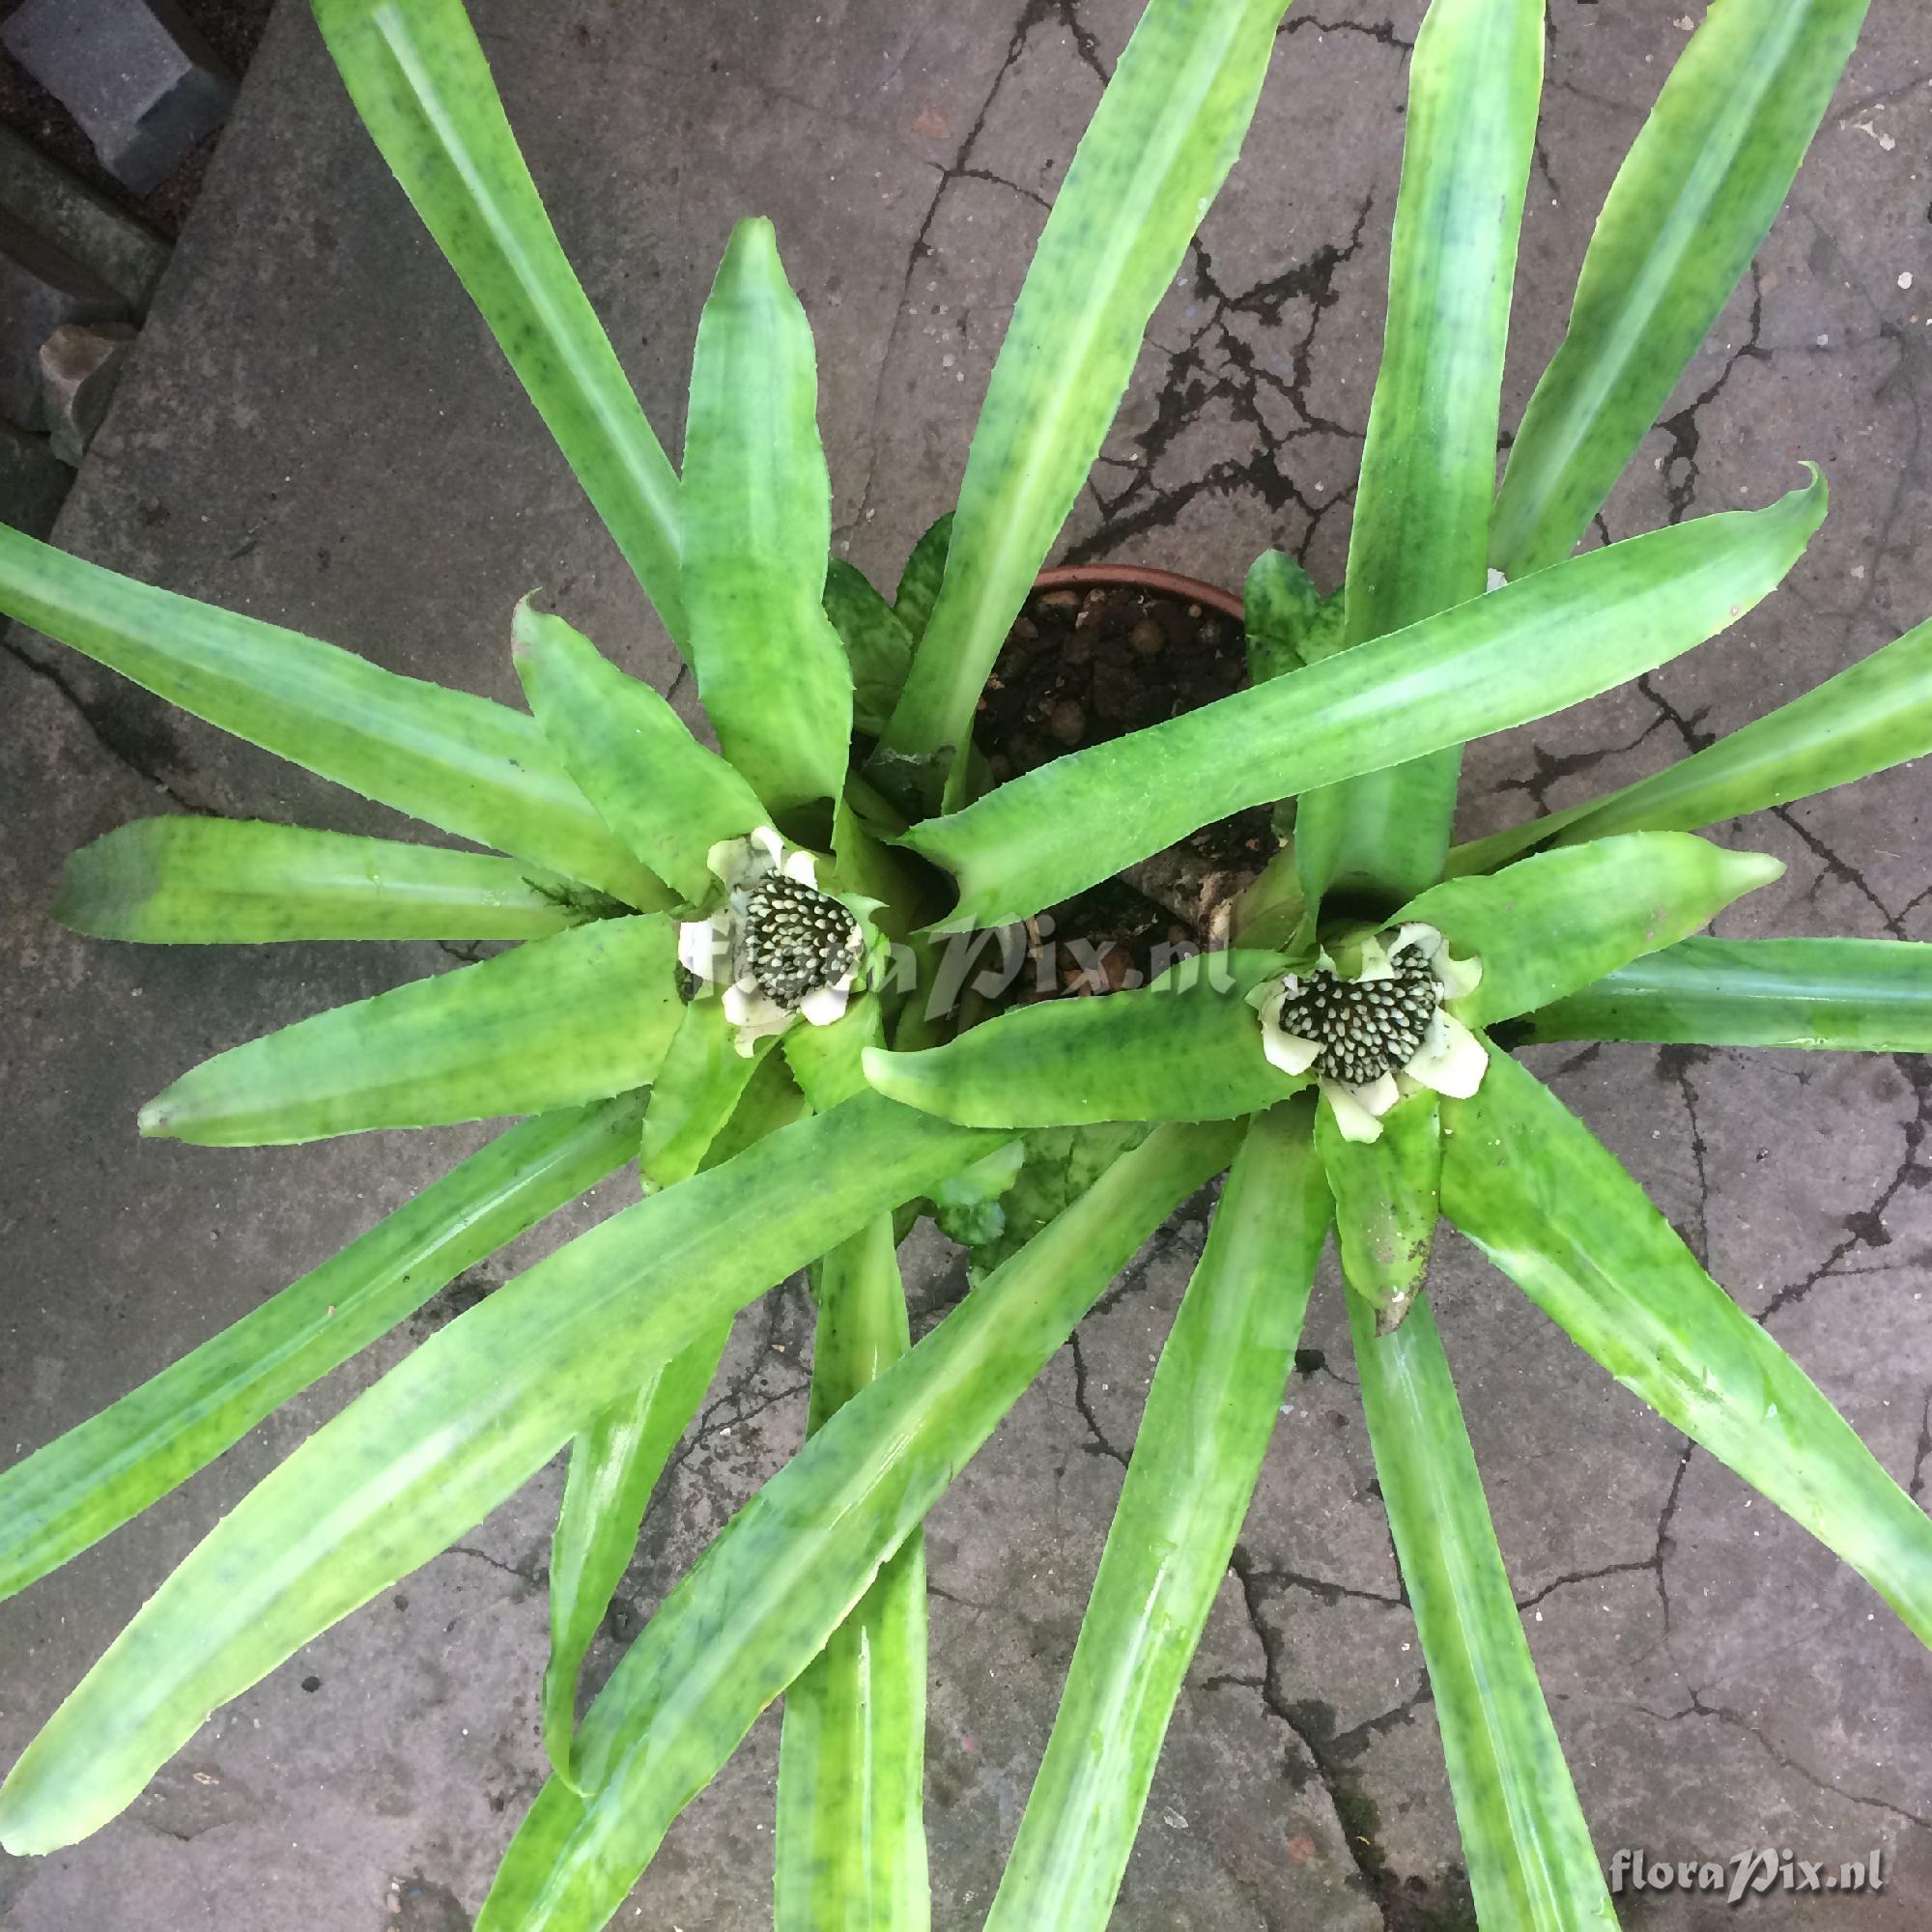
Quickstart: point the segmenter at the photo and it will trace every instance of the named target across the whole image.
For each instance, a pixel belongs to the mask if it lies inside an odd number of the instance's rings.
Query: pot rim
[[[1200,604],[1236,621],[1245,622],[1242,599],[1205,581],[1169,571],[1130,565],[1081,565],[1048,568],[1038,573],[1033,584],[1034,591],[1109,587],[1133,588]]]

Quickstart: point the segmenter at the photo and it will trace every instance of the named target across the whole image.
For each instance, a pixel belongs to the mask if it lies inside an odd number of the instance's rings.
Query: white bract
[[[1380,1118],[1403,1096],[1425,1087],[1453,1097],[1468,1097],[1479,1086],[1488,1063],[1482,1042],[1444,1005],[1472,991],[1482,977],[1479,959],[1452,959],[1445,937],[1432,925],[1413,921],[1389,931],[1363,936],[1349,951],[1360,954],[1354,971],[1346,975],[1324,950],[1311,971],[1267,980],[1248,997],[1260,1012],[1264,1050],[1271,1063],[1292,1075],[1314,1069],[1340,1131],[1348,1139],[1372,1143],[1381,1135]]]
[[[707,853],[707,867],[724,887],[724,902],[706,919],[679,923],[679,962],[697,979],[722,991],[724,1019],[736,1028],[736,1049],[749,1058],[758,1040],[781,1033],[801,1016],[810,1025],[829,1025],[844,1014],[867,946],[863,909],[818,888],[815,855],[785,843],[774,827],[760,826],[746,837],[721,841]]]

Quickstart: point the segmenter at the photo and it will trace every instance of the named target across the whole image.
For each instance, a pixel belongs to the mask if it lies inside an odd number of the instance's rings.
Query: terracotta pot
[[[1061,589],[1129,588],[1203,605],[1241,623],[1245,617],[1242,598],[1203,581],[1157,569],[1124,566],[1068,566],[1041,570],[1035,582],[1036,592]]]

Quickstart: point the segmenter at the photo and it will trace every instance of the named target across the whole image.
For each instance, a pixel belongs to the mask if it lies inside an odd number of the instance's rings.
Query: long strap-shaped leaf
[[[1828,938],[1736,941],[1690,939],[1627,965],[1528,1015],[1513,1037],[1530,1040],[1607,1039],[1906,1053],[1932,1053],[1932,944],[1870,939]]]
[[[1341,1132],[1332,1104],[1320,1106],[1314,1143],[1334,1203],[1339,1257],[1349,1292],[1374,1311],[1376,1333],[1390,1333],[1406,1320],[1425,1280],[1439,1211],[1441,1143],[1438,1096],[1425,1089],[1405,1096],[1381,1118],[1381,1132],[1374,1141],[1351,1140]]]
[[[693,363],[683,493],[686,588],[692,622],[692,657],[703,703],[727,758],[775,812],[838,795],[845,780],[852,724],[852,679],[843,645],[822,608],[830,536],[830,478],[816,422],[816,373],[810,327],[784,274],[770,220],[750,217],[736,224],[700,319]]]
[[[892,1204],[919,1195],[998,1145],[995,1136],[958,1129],[868,1095],[779,1131],[730,1161],[626,1209],[572,1241],[438,1332],[295,1452],[229,1514],[156,1593],[24,1752],[0,1789],[0,1845],[17,1854],[44,1852],[85,1836],[117,1814],[213,1709],[252,1685],[331,1624],[445,1548],[526,1481],[581,1427],[672,1354]]]
[[[533,720],[479,696],[392,673],[350,652],[286,629],[130,581],[0,525],[0,610],[101,663],[195,716],[333,781],[444,830],[584,881],[643,910],[667,904],[663,888],[612,835],[551,753]]]
[[[1568,844],[1615,833],[1651,830],[1695,830],[1816,794],[1932,753],[1932,622],[1928,620],[1807,693],[1659,772],[1606,795],[1456,847],[1446,866],[1450,875],[1486,872],[1537,846]]]
[[[1286,1384],[1332,1208],[1309,1141],[1313,1104],[1303,1099],[1275,1109],[1253,1123],[1231,1171],[1203,1254],[1161,1352],[1048,1744],[985,1932],[1104,1932],[1132,1846],[1168,1722],[1246,1511]]]
[[[1492,1048],[1489,1072],[1474,1098],[1444,1103],[1443,1211],[1571,1337],[1621,1382],[1759,1491],[1863,1576],[1922,1641],[1932,1644],[1932,1519],[1891,1479],[1792,1358],[1711,1279],[1615,1158],[1531,1075]]]
[[[924,1932],[931,1922],[926,1852],[922,1812],[925,1719],[926,1605],[923,1537],[913,1530],[816,1656],[785,1691],[778,1790],[774,1924],[777,1932]],[[910,1345],[905,1297],[888,1214],[827,1255],[817,1270],[810,1433],[816,1433],[838,1409],[905,1354]]]
[[[97,839],[69,858],[50,916],[71,929],[102,938],[167,944],[256,943],[328,939],[521,940],[556,932],[589,918],[601,897],[552,873],[499,856],[254,821],[173,816],[137,820]]]
[[[553,1538],[549,1583],[551,1645],[541,1688],[541,1718],[546,1752],[555,1774],[569,1782],[577,1778],[571,1744],[578,1675],[632,1557],[652,1492],[715,1377],[732,1329],[727,1321],[648,1372],[642,1385],[597,1415],[572,1441],[563,1494]]]
[[[10,1596],[127,1521],[222,1453],[289,1397],[329,1372],[422,1305],[439,1289],[617,1168],[633,1151],[641,1105],[635,1094],[525,1122],[500,1136],[319,1266],[123,1398],[0,1475],[0,1599]]]
[[[1419,895],[1395,916],[1435,925],[1448,938],[1454,954],[1479,957],[1483,973],[1473,991],[1454,1002],[1451,1009],[1467,1024],[1485,1026],[1538,1009],[1600,979],[1604,974],[1694,933],[1740,896],[1782,875],[1782,862],[1763,854],[1730,851],[1683,833],[1648,833],[1608,838],[1519,861],[1495,875],[1444,881]]]
[[[866,1051],[864,1071],[874,1089],[909,1105],[967,1124],[1017,1128],[1128,1121],[1225,1120],[1269,1107],[1309,1084],[1307,1077],[1285,1074],[1265,1060],[1259,1018],[1246,994],[1280,966],[1275,954],[1219,952],[1186,962],[1168,981],[1105,997],[1042,1001],[975,1026],[948,1044],[914,1052]]]
[[[1624,160],[1594,229],[1564,341],[1539,382],[1510,453],[1492,526],[1492,561],[1513,581],[1568,556],[1642,440],[1771,226],[1856,42],[1868,0],[1718,0],[1704,15]]]
[[[696,741],[661,693],[606,660],[594,643],[558,617],[535,611],[526,601],[519,604],[513,626],[513,655],[527,697],[547,739],[580,786],[631,849],[688,903],[704,903],[717,888],[705,861],[713,844],[747,834],[770,818],[757,796],[729,764]]]
[[[675,985],[675,930],[662,915],[595,922],[473,964],[321,1013],[215,1056],[188,1071],[140,1110],[141,1132],[212,1146],[285,1144],[377,1128],[414,1126],[544,1111],[647,1085],[663,1058],[683,1010]]]
[[[883,740],[884,753],[899,759],[956,758],[948,804],[957,802],[975,707],[1000,647],[1076,497],[1125,390],[1149,318],[1172,283],[1189,240],[1235,161],[1254,110],[1286,0],[1151,0],[1117,66],[1056,197],[1005,337],[971,445],[937,604],[920,639],[905,690]]]
[[[955,873],[962,896],[948,927],[1002,924],[1030,916],[1234,811],[1403,762],[1424,753],[1524,723],[1609,689],[1715,635],[1769,591],[1797,558],[1825,511],[1825,486],[1814,470],[1812,483],[1762,511],[1723,513],[1610,546],[1167,722],[1069,755],[1006,783],[963,810],[914,828],[904,841]]]
[[[1617,1921],[1555,1731],[1537,1680],[1432,1311],[1420,1300],[1398,1331],[1379,1336],[1369,1305],[1350,1295],[1350,1326],[1377,1473],[1429,1673],[1466,1866],[1480,1922],[1511,1932],[1615,1932]]]
[[[1346,581],[1345,644],[1352,645],[1402,628],[1484,591],[1503,363],[1520,225],[1533,151],[1542,76],[1544,10],[1540,0],[1432,0],[1410,60],[1401,182],[1394,219],[1387,321],[1354,506]],[[1454,814],[1461,749],[1453,747],[1309,794],[1297,802],[1295,854],[1311,923],[1331,885],[1397,900],[1439,879]]]
[[[846,1405],[746,1506],[669,1597],[601,1692],[580,1734],[582,1767],[597,1797],[587,1804],[552,1779],[525,1818],[478,1918],[478,1932],[579,1932],[604,1923],[654,1853],[671,1820],[721,1767],[761,1710],[795,1679],[862,1597],[881,1564],[898,1548],[1113,1276],[1177,1203],[1217,1170],[1235,1151],[1236,1128],[1164,1127],[1109,1171],[896,1365]]]
[[[459,0],[315,0],[316,17],[362,121],[438,244],[452,265],[674,641],[684,647],[685,622],[680,587],[678,480],[563,252],[515,140],[474,32]]]

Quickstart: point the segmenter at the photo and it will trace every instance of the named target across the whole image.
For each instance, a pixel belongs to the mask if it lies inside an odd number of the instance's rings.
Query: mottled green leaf
[[[1185,962],[1160,984],[1103,996],[1048,1000],[1011,1009],[962,1034],[948,1044],[911,1053],[867,1051],[864,1070],[874,1089],[907,1104],[966,1124],[1012,1128],[1060,1126],[1102,1122],[1223,1120],[1263,1109],[1307,1086],[1309,1077],[1285,1075],[1264,1057],[1261,1023],[1246,995],[1274,966],[1274,955],[1218,952]]]
[[[1520,1040],[1608,1039],[1906,1053],[1932,1053],[1932,944],[1883,940],[1829,938],[1748,941],[1688,940],[1631,963],[1527,1016],[1510,1036]]]
[[[526,695],[551,746],[575,781],[632,850],[689,905],[704,905],[719,889],[706,862],[712,845],[743,836],[770,819],[758,797],[730,765],[697,742],[662,694],[610,663],[590,640],[558,617],[537,612],[525,601],[518,606],[513,627],[513,653]]]
[[[922,535],[909,554],[895,591],[894,610],[915,646],[923,636],[940,592],[950,545],[954,514],[951,509],[936,520]]]
[[[315,0],[315,14],[361,119],[438,244],[454,268],[671,637],[682,647],[685,626],[679,583],[678,482],[562,249],[515,142],[477,39],[459,0]]]
[[[481,697],[395,674],[344,650],[283,628],[133,582],[0,525],[0,611],[94,659],[197,717],[333,781],[444,830],[582,880],[643,910],[666,904],[664,889],[619,842],[564,773],[532,719]]]
[[[1518,241],[1537,123],[1545,28],[1543,0],[1431,0],[1409,65],[1401,180],[1394,218],[1386,325],[1350,527],[1343,641],[1348,647],[1396,631],[1484,592],[1502,376]],[[1303,795],[1295,811],[1296,853],[1310,930],[1330,889],[1390,903],[1439,879],[1454,814],[1461,753],[1457,744]]]
[[[100,938],[168,944],[257,943],[326,939],[515,940],[544,936],[618,907],[616,902],[540,868],[497,856],[264,822],[174,816],[135,820],[71,854],[49,916],[73,930]]]
[[[914,639],[895,611],[854,566],[835,556],[828,567],[823,602],[825,611],[845,648],[853,684],[853,721],[856,730],[875,737],[882,731],[902,688],[911,661]]]
[[[601,1179],[632,1155],[641,1105],[633,1094],[521,1123],[503,1134],[314,1269],[118,1401],[0,1475],[0,1599],[13,1595],[130,1519],[232,1446],[283,1403],[406,1319],[443,1286]]]
[[[1213,1215],[1208,1241],[1162,1349],[1048,1745],[986,1925],[986,1932],[1104,1932],[1137,1830],[1167,1726],[1247,1508],[1285,1389],[1331,1209],[1321,1168],[1310,1149],[1311,1103],[1304,1099],[1271,1110],[1250,1127]]]
[[[969,1279],[976,1288],[1075,1200],[1079,1199],[1119,1156],[1138,1146],[1152,1129],[1150,1122],[1132,1122],[1032,1130],[1019,1137],[1024,1150],[1020,1171],[1000,1198],[1003,1227],[997,1236],[975,1243],[969,1258]],[[959,1179],[978,1171],[961,1169]]]
[[[705,1152],[737,1107],[772,1039],[758,1041],[753,1055],[741,1055],[736,1048],[736,1028],[725,1020],[720,1001],[699,998],[685,1006],[653,1081],[641,1137],[640,1177],[647,1189],[671,1185],[696,1171]]]
[[[329,1626],[474,1527],[596,1414],[739,1308],[897,1202],[992,1150],[993,1137],[952,1127],[866,1094],[844,1106],[780,1130],[734,1159],[623,1210],[571,1242],[449,1323],[308,1439],[218,1524],[151,1599],[18,1759],[0,1792],[0,1845],[18,1855],[46,1852],[89,1834],[121,1811],[213,1710],[246,1689]]]
[[[1237,1141],[1235,1127],[1160,1128],[893,1367],[845,1405],[736,1517],[665,1603],[600,1694],[580,1733],[581,1765],[595,1798],[584,1802],[553,1778],[524,1819],[477,1920],[477,1932],[554,1932],[601,1924],[623,1898],[679,1811],[716,1774],[761,1710],[803,1671],[906,1538],[1120,1268],[1173,1208],[1227,1162]],[[823,1119],[884,1102],[862,1099]]]
[[[783,273],[771,222],[750,217],[737,223],[700,319],[694,359],[684,460],[683,502],[686,595],[691,616],[691,653],[701,697],[726,756],[763,800],[778,813],[839,794],[847,767],[852,722],[852,680],[843,646],[822,608],[830,535],[830,482],[816,423],[816,374],[810,327]]]
[[[1704,14],[1620,168],[1594,228],[1565,339],[1540,380],[1513,443],[1492,527],[1492,561],[1514,581],[1566,557],[1635,451],[1767,233],[1824,113],[1862,23],[1867,0],[1722,0]]]
[[[912,1531],[816,1656],[785,1690],[779,1771],[774,1923],[777,1932],[925,1932],[931,1918],[922,1807],[925,1719],[925,1577],[922,1534]],[[905,1297],[887,1214],[831,1252],[814,1272],[816,1314],[808,1432],[812,1434],[908,1351],[910,1344]]]
[[[1300,565],[1283,553],[1269,550],[1257,558],[1246,574],[1243,594],[1243,626],[1250,682],[1259,684],[1332,652],[1321,647],[1325,631],[1331,641],[1344,608],[1338,600],[1323,600]]]
[[[1492,1051],[1490,1069],[1475,1097],[1444,1103],[1443,1210],[1448,1217],[1617,1380],[1736,1472],[1861,1574],[1922,1641],[1932,1644],[1932,1520],[1887,1473],[1793,1359],[1710,1278],[1614,1157],[1543,1087],[1502,1053]]]
[[[1391,1333],[1408,1315],[1425,1281],[1438,1211],[1441,1155],[1438,1095],[1426,1090],[1402,1098],[1381,1120],[1381,1134],[1372,1143],[1344,1138],[1328,1106],[1320,1107],[1314,1138],[1335,1205],[1338,1248],[1348,1287],[1372,1309],[1377,1333]]]
[[[1812,483],[1763,511],[1724,513],[1650,533],[1578,557],[1415,624],[1158,724],[1068,755],[1006,783],[965,810],[916,827],[903,841],[957,876],[961,899],[947,927],[998,926],[1026,917],[1115,873],[1224,815],[1526,722],[1609,689],[1717,634],[1769,591],[1800,554],[1825,510],[1825,487],[1814,471]]]
[[[1238,154],[1266,69],[1285,0],[1150,0],[1061,184],[1005,337],[973,439],[951,535],[943,585],[916,651],[910,677],[883,743],[879,775],[892,784],[895,759],[951,762],[954,777],[947,803],[957,803],[974,712],[987,674],[1097,454],[1130,377],[1149,318],[1175,279],[1185,246]]]
[[[731,1330],[726,1321],[647,1373],[641,1388],[606,1408],[572,1442],[563,1493],[553,1540],[549,1580],[551,1647],[540,1690],[545,1751],[557,1776],[575,1784],[572,1741],[577,1677],[637,1547],[640,1525],[656,1484],[712,1383]]]
[[[1633,959],[1667,947],[1696,931],[1735,899],[1782,875],[1782,862],[1764,854],[1728,851],[1686,833],[1629,833],[1524,859],[1491,876],[1447,880],[1411,900],[1395,918],[1426,922],[1445,933],[1454,954],[1480,957],[1484,970],[1475,990],[1453,1003],[1453,1011],[1470,1025],[1488,1025],[1546,1006]]]
[[[1455,848],[1446,867],[1451,875],[1489,871],[1535,846],[1569,844],[1613,833],[1645,830],[1690,831],[1804,798],[1932,753],[1932,623],[1927,621],[1804,695],[1690,755],[1619,790]]]
[[[683,1010],[676,993],[674,927],[660,915],[599,922],[322,1013],[217,1055],[185,1074],[140,1111],[141,1132],[213,1146],[282,1144],[383,1127],[414,1126],[542,1111],[640,1087],[651,1081]]]
[[[1428,1670],[1471,1890],[1482,1924],[1520,1932],[1615,1932],[1616,1918],[1537,1677],[1487,1508],[1482,1483],[1431,1309],[1424,1300],[1396,1333],[1379,1333],[1369,1307],[1350,1296],[1350,1316],[1363,1401],[1380,1488]]]

